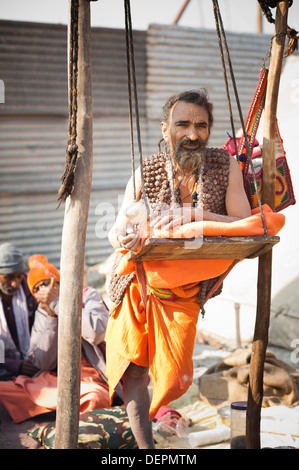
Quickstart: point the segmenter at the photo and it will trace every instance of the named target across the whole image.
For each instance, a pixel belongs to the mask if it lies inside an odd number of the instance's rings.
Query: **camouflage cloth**
[[[125,409],[122,407],[116,407],[94,410],[84,414],[84,420],[79,420],[78,449],[133,449],[137,448],[137,444],[133,435]],[[28,434],[45,449],[53,449],[55,437],[55,421],[45,426],[36,429]]]

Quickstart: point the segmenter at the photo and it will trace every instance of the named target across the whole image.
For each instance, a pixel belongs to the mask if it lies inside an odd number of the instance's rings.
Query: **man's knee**
[[[148,371],[149,371],[148,367],[139,366],[133,363],[130,363],[125,373],[125,378],[130,379],[144,379],[148,377]]]

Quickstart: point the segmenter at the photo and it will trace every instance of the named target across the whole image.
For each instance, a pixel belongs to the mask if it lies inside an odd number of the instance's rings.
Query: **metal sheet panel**
[[[0,194],[37,193],[50,193],[59,189],[64,168],[67,136],[67,118],[43,118],[29,117],[27,118],[0,118],[0,146],[1,150],[0,167]],[[129,118],[120,118],[109,117],[95,117],[93,122],[94,134],[93,143],[94,151],[93,180],[93,188],[102,190],[111,188],[123,190],[125,182],[131,175],[130,134]],[[146,142],[146,127],[144,119],[140,119],[141,134]],[[136,165],[140,163],[135,135],[135,151]]]
[[[65,118],[42,118],[44,119],[30,118],[0,120],[0,146],[1,150],[0,167],[0,242],[9,241],[15,243],[29,255],[37,251],[46,252],[52,261],[58,263],[60,255],[61,232],[63,221],[63,205],[57,210],[57,192],[60,186],[65,162],[65,155],[67,122]],[[87,231],[86,262],[94,264],[104,260],[112,251],[105,230],[107,224],[111,227],[116,215],[116,211],[124,191],[125,185],[131,175],[130,134],[128,119],[110,117],[104,118],[94,118],[94,147],[93,176],[89,218]],[[141,131],[146,131],[145,119],[141,119]],[[136,165],[139,164],[138,148],[135,148]],[[105,224],[105,211],[108,211],[106,225]],[[102,230],[99,218],[104,220]]]
[[[68,86],[67,71],[67,27],[62,25],[43,24],[8,21],[1,20],[0,25],[0,78],[5,84],[5,103],[0,105],[0,115],[62,115],[67,116],[68,112],[67,90]],[[91,54],[93,81],[93,107],[95,116],[107,115],[128,116],[128,92],[126,54],[126,44],[124,31],[115,29],[93,28],[91,34]],[[145,54],[146,32],[136,31],[134,35],[134,47],[136,67],[136,75],[138,83],[138,99],[140,103],[140,112],[145,114],[145,100],[146,58]]]
[[[56,193],[29,193],[25,194],[2,195],[0,206],[0,218],[1,222],[0,235],[0,243],[9,242],[14,244],[20,248],[24,254],[26,261],[33,253],[41,253],[48,257],[49,261],[59,267],[60,263],[61,238],[64,216],[64,204],[57,209],[57,200]],[[88,223],[86,238],[86,265],[90,266],[104,261],[109,254],[113,251],[107,237],[110,229],[115,220],[115,216],[121,200],[120,191],[112,190],[99,191],[93,190],[91,194]]]
[[[216,31],[202,30],[177,26],[151,25],[148,30],[147,41],[147,115],[150,120],[160,121],[162,117],[162,108],[167,98],[172,95],[185,90],[204,88],[208,91],[210,99],[214,104],[215,123],[210,143],[215,146],[223,145],[227,137],[225,131],[230,131],[230,122],[222,67]],[[253,96],[253,93],[258,82],[259,74],[263,59],[269,48],[270,38],[264,35],[242,34],[227,33],[227,39],[241,106],[245,117]],[[237,128],[240,124],[236,101],[230,84],[230,90],[233,112]]]
[[[64,168],[68,121],[67,96],[67,30],[66,26],[6,21],[0,21],[0,78],[5,84],[5,102],[0,105],[0,242],[9,241],[17,244],[27,257],[38,251],[46,254],[51,261],[59,265],[61,236],[64,212],[63,205],[57,210],[57,194]],[[124,31],[120,30],[96,28],[92,30],[92,43],[91,47],[93,80],[94,146],[94,158],[93,177],[86,245],[86,263],[90,265],[105,260],[112,250],[107,238],[107,226],[111,227],[115,217],[118,201],[131,174],[130,140],[127,72]],[[142,139],[146,142],[145,101],[146,57],[145,50],[146,32],[139,31],[134,33],[134,44]],[[136,160],[139,154],[135,144]]]
[[[1,78],[5,84],[5,104],[0,106],[0,113],[6,115],[35,114],[50,115],[67,114],[67,60],[66,53],[67,45],[66,26],[50,25],[9,21],[0,21],[0,48]]]

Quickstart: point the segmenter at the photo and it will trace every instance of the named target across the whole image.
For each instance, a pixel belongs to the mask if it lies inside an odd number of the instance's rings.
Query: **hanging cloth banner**
[[[255,137],[258,129],[265,103],[268,69],[262,68],[260,74],[260,78],[251,103],[245,122],[245,128],[249,142],[249,146],[259,193],[262,198],[262,180],[263,170],[262,151]],[[295,203],[295,199],[291,177],[277,121],[276,122],[276,179],[275,202],[275,211],[278,212]],[[236,138],[237,142],[240,166],[243,174],[244,184],[245,190],[252,209],[258,207],[258,198],[256,192],[252,171],[246,148],[244,136]],[[228,150],[231,155],[235,155],[234,140],[230,138],[223,147]]]

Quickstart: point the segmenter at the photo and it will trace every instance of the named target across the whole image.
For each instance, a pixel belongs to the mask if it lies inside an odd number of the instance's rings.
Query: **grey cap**
[[[0,274],[9,274],[17,272],[23,272],[25,269],[25,262],[22,254],[17,247],[9,243],[5,243],[0,245]]]

